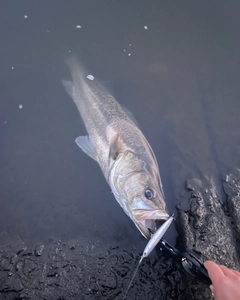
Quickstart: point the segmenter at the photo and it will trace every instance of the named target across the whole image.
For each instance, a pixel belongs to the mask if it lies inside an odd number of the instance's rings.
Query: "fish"
[[[139,128],[138,124],[132,113],[119,104],[112,94],[95,78],[92,80],[88,80],[86,70],[76,56],[71,56],[65,61],[71,72],[72,81],[62,80],[63,85],[68,93],[74,101],[79,111],[87,131],[88,135],[77,137],[75,141],[82,151],[98,163],[106,180],[110,187],[115,198],[125,212],[131,219],[144,237],[148,240],[156,230],[156,220],[166,220],[170,217],[167,211],[165,199],[157,161],[153,151],[147,140]]]

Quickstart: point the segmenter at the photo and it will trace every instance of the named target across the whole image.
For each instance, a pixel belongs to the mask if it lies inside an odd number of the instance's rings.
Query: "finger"
[[[239,278],[240,276],[240,272],[235,270],[232,270],[236,276],[237,275]]]
[[[213,285],[218,283],[223,277],[225,277],[224,273],[223,272],[219,266],[215,263],[211,261],[206,261],[204,264],[204,265],[208,272],[210,278],[211,278]]]
[[[234,270],[228,268],[225,266],[221,265],[218,267],[220,267],[226,277],[233,277],[237,276],[240,277],[240,273]]]

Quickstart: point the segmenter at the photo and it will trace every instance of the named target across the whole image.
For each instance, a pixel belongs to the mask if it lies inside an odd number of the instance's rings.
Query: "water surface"
[[[212,178],[221,194],[220,177],[240,165],[239,153],[240,141],[240,126],[239,50],[240,6],[238,1],[184,2],[144,1],[45,1],[3,1],[0,13],[0,37],[1,41],[0,56],[1,71],[0,76],[0,205],[0,227],[2,231],[20,235],[23,240],[30,242],[47,241],[51,237],[98,239],[107,244],[118,244],[123,247],[134,246],[142,250],[146,242],[115,200],[97,164],[83,153],[73,142],[78,135],[84,135],[86,131],[74,104],[62,87],[61,80],[71,78],[64,61],[69,54],[76,53],[93,75],[102,81],[110,82],[116,99],[134,114],[141,129],[150,143],[157,157],[169,210],[173,211],[181,196],[187,178]],[[168,239],[175,239],[172,232]]]

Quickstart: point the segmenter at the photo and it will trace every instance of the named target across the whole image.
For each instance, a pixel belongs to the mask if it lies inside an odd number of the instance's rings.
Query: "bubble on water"
[[[14,67],[12,65],[11,69],[14,70]]]
[[[4,124],[7,124],[7,121],[4,121]]]
[[[131,56],[131,53],[128,53],[128,56]]]
[[[80,25],[76,25],[76,29],[77,28],[79,29],[83,27]]]
[[[133,44],[129,44],[130,48],[132,45]]]
[[[69,53],[71,53],[71,50],[68,50]]]
[[[19,104],[19,109],[22,109],[23,107],[23,105],[21,104]]]
[[[28,17],[28,15],[24,15],[24,18],[27,19]]]
[[[86,77],[90,80],[94,80],[94,76],[93,75],[89,75]]]
[[[125,48],[123,51],[126,52]]]
[[[144,26],[144,29],[147,30],[148,28],[148,26]]]
[[[51,31],[47,30],[47,34],[48,33]]]

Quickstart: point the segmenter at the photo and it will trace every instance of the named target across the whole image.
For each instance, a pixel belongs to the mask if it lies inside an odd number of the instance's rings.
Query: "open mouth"
[[[135,209],[134,211],[133,209],[133,214],[136,220],[140,221],[145,220],[166,220],[170,217],[169,214],[163,212],[159,210],[149,209],[151,210],[141,209]]]
[[[133,215],[137,226],[143,235],[148,239],[150,238],[152,234],[156,231],[156,221],[159,220],[159,221],[164,220],[164,221],[168,219],[169,219],[170,216],[168,214],[158,210],[133,210]]]

